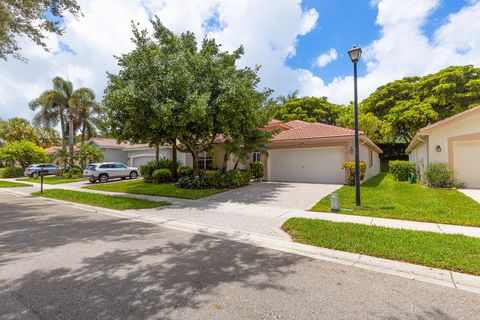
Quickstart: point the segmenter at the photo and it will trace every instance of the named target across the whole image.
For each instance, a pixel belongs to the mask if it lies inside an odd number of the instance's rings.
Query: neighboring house
[[[480,188],[480,106],[473,108],[423,128],[418,131],[405,151],[409,154],[410,161],[416,162],[418,174],[423,177],[425,169],[429,163],[441,162],[448,163],[451,168],[455,170],[458,180],[465,183],[467,187],[474,188]]]
[[[117,143],[115,139],[101,138],[94,138],[87,142],[101,148],[104,152],[104,160],[111,162],[120,162],[132,167],[139,167],[155,159],[155,149],[146,144]],[[170,146],[161,146],[159,151],[160,157],[171,159],[172,151]],[[188,157],[186,153],[178,152],[177,155],[178,160],[185,164],[187,163],[187,159]]]
[[[280,132],[274,136],[269,146],[269,156],[256,153],[252,153],[248,162],[257,161],[263,161],[265,166],[265,179],[273,181],[323,183],[345,183],[345,171],[339,168],[346,161],[354,161],[354,130],[339,127],[320,123],[312,123],[298,120],[287,122],[272,120],[267,125],[266,130],[279,130]],[[155,149],[143,144],[117,143],[114,139],[94,138],[88,142],[103,149],[105,161],[121,162],[131,166],[139,167],[148,162],[155,159]],[[380,173],[380,162],[379,155],[383,151],[361,132],[360,137],[360,159],[366,163],[367,168],[365,180]],[[224,152],[222,147],[223,137],[218,137],[215,142],[211,151],[201,153],[199,157],[199,169],[210,169],[223,167]],[[176,157],[185,165],[193,167],[192,156],[188,153],[178,152]],[[171,159],[171,146],[161,146],[159,156]],[[229,159],[227,165],[228,170],[235,168],[236,158],[232,155]],[[244,168],[248,164],[240,164],[239,168]]]
[[[266,175],[269,180],[276,181],[308,182],[325,183],[343,183],[345,179],[345,172],[339,168],[346,161],[354,161],[354,130],[321,123],[313,123],[297,120],[284,123],[274,119],[268,124],[267,129],[276,129],[282,131],[273,138],[269,146],[269,154],[265,161],[266,167]],[[360,132],[360,160],[365,162],[367,167],[365,180],[380,173],[380,160],[379,155],[383,151],[371,141],[367,136]]]

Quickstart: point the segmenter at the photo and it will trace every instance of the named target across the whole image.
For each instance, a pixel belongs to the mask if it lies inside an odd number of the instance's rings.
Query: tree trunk
[[[191,154],[192,154],[193,164],[194,175],[197,176],[199,175],[199,171],[198,158],[198,152],[196,151],[192,151]]]
[[[178,179],[178,175],[177,160],[177,154],[176,143],[176,139],[173,139],[171,143],[172,143],[172,176],[175,181]]]
[[[238,165],[240,160],[237,160],[235,163],[235,164],[233,169],[237,169]]]
[[[155,146],[155,157],[156,161],[159,161],[159,156],[160,158],[159,153],[160,155],[159,147],[159,143],[156,143]]]
[[[63,167],[64,171],[66,169],[67,161],[67,144],[66,131],[64,118],[63,111],[60,111],[60,122],[62,139],[62,143],[63,159]]]
[[[82,123],[81,141],[81,149],[84,146],[85,142],[85,137],[86,125],[84,120]],[[86,159],[83,155],[80,159],[80,164],[81,168],[84,168]]]
[[[69,139],[70,157],[70,166],[73,167],[74,165],[74,123],[74,119],[71,117],[69,117]]]
[[[227,169],[228,160],[230,155],[229,153],[225,152],[223,160],[222,169],[222,173],[226,173]]]

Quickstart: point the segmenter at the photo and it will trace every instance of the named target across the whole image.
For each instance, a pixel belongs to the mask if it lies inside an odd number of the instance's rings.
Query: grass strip
[[[0,188],[5,188],[20,187],[24,187],[33,186],[30,184],[22,183],[7,181],[0,181]]]
[[[414,184],[396,181],[391,174],[382,173],[367,181],[361,186],[362,206],[355,207],[355,188],[351,186],[345,186],[336,191],[339,195],[341,208],[349,208],[350,210],[341,210],[340,213],[366,216],[390,218],[396,219],[450,224],[472,226],[480,226],[480,204],[457,190],[433,189],[418,183]],[[330,212],[330,200],[328,195],[315,205],[311,211]]]
[[[145,200],[147,199],[141,199],[107,195],[92,193],[69,190],[55,189],[48,190],[44,190],[44,193],[36,192],[32,193],[32,195],[55,199],[62,200],[84,204],[106,208],[118,210],[138,209],[158,207],[168,205],[168,202]]]
[[[119,192],[133,194],[138,194],[158,196],[186,199],[198,199],[225,191],[224,190],[212,189],[191,189],[179,188],[170,183],[156,184],[150,183],[146,183],[142,180],[130,180],[125,182],[116,182],[101,184],[97,184],[84,187],[82,188],[88,189],[115,192]]]
[[[295,241],[306,244],[349,252],[384,258],[466,273],[480,275],[480,239],[461,235],[454,235],[380,227],[349,223],[343,223],[301,218],[290,218],[283,224],[282,229],[292,236]]]
[[[52,176],[46,176],[48,177],[44,177],[44,184],[54,185],[59,184],[75,182],[81,181],[83,180],[82,178],[68,179]],[[16,179],[16,181],[22,181],[36,183],[40,183],[42,179],[38,178],[22,178],[20,179]]]

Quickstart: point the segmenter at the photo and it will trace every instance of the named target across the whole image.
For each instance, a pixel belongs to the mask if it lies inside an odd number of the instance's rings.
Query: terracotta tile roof
[[[354,136],[354,130],[335,126],[321,123],[310,123],[298,120],[297,120],[286,123],[286,124],[293,127],[292,129],[283,131],[276,135],[272,141],[293,140],[324,138],[342,137],[349,136]]]
[[[114,139],[104,138],[94,138],[90,140],[90,141],[103,148],[122,149],[146,148],[150,145],[146,144],[132,144],[123,142],[119,143]]]
[[[311,122],[307,122],[302,120],[292,120],[294,121],[286,122],[285,124],[290,127],[294,128],[298,128],[303,126],[311,124]]]

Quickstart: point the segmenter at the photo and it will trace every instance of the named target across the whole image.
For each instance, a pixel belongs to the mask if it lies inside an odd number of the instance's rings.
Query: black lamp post
[[[357,80],[357,64],[361,56],[362,50],[358,46],[353,46],[353,48],[348,51],[348,53],[354,66],[354,119],[355,141],[355,177],[356,199],[356,206],[361,206],[360,185],[360,175],[359,142],[358,116],[358,103]]]

